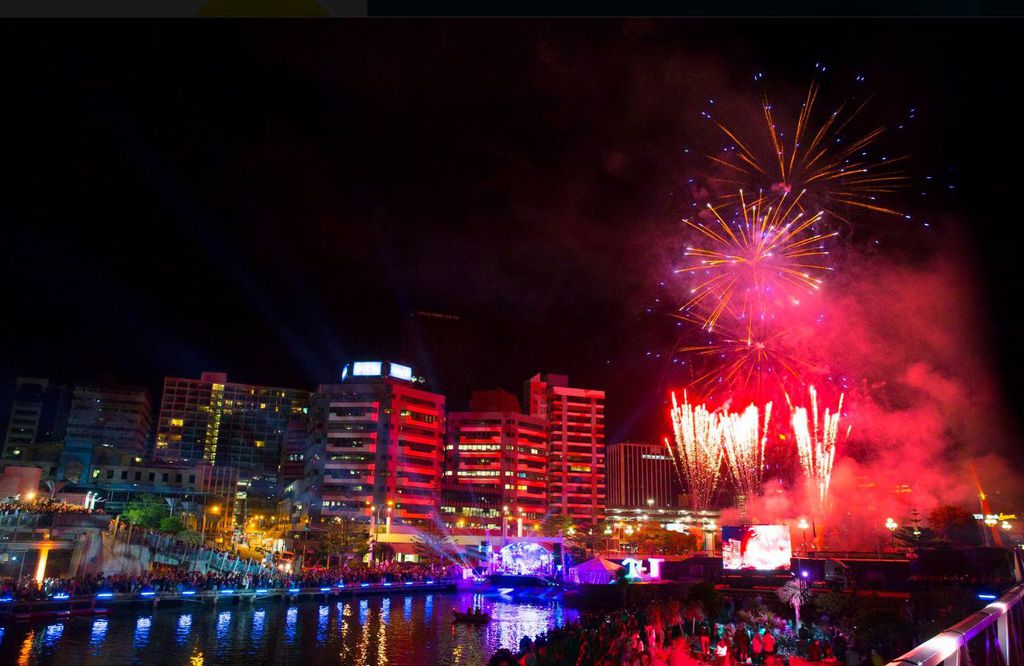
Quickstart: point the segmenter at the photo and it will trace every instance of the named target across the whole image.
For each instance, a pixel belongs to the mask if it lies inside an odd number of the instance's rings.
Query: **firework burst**
[[[667,437],[665,442],[680,478],[689,490],[693,510],[705,510],[709,508],[714,497],[720,474],[722,459],[724,454],[722,426],[718,416],[703,405],[691,406],[684,391],[684,401],[681,405],[677,403],[675,393],[672,394],[672,408],[670,412],[674,434],[674,446]]]
[[[703,324],[701,320],[683,315],[674,315],[679,319],[692,325],[692,329],[677,341],[676,352],[691,357],[691,385],[706,395],[724,394],[737,399],[762,396],[770,394],[782,395],[796,386],[803,386],[803,375],[815,366],[796,354],[793,348],[793,340],[799,338],[798,327],[773,326],[769,321],[748,322],[720,321],[714,331],[693,332]]]
[[[895,168],[904,158],[891,159],[869,157],[869,149],[884,131],[884,127],[878,127],[851,140],[846,140],[845,134],[866,104],[842,104],[817,125],[814,110],[820,86],[813,81],[796,120],[795,128],[788,137],[777,125],[772,106],[766,95],[762,95],[762,109],[766,134],[760,141],[766,148],[758,150],[752,141],[745,140],[735,131],[716,121],[716,125],[734,142],[736,149],[708,158],[726,169],[726,176],[717,179],[731,187],[762,187],[770,191],[784,193],[807,190],[811,199],[824,210],[839,219],[846,220],[836,209],[836,205],[854,207],[892,215],[901,214],[876,202],[877,198],[896,191],[909,180],[905,172]]]
[[[736,319],[755,320],[766,317],[770,306],[780,302],[790,305],[798,305],[803,295],[817,291],[822,283],[822,275],[829,270],[824,258],[829,254],[824,244],[836,232],[818,233],[814,229],[822,220],[822,214],[807,215],[797,207],[802,195],[783,194],[776,198],[758,197],[749,204],[740,190],[738,207],[727,221],[716,207],[707,205],[713,219],[708,224],[686,220],[686,224],[698,232],[701,243],[687,248],[686,255],[698,261],[675,271],[694,275],[698,279],[690,291],[691,298],[678,310],[701,319],[704,327],[711,331],[726,312]]]
[[[836,450],[836,446],[843,399],[841,394],[834,413],[826,408],[823,417],[820,421],[816,390],[812,385],[809,389],[810,403],[810,411],[804,407],[792,407],[791,421],[801,465],[804,471],[810,498],[823,513],[827,509],[827,500]]]
[[[721,419],[725,457],[729,471],[738,494],[750,498],[760,494],[764,462],[764,454],[772,403],[765,404],[762,421],[759,409],[752,403],[743,412],[722,414]]]

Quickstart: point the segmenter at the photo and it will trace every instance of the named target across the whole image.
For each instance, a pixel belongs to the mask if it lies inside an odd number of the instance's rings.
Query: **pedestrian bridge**
[[[1017,585],[993,602],[891,662],[887,666],[1024,666],[1024,585]]]

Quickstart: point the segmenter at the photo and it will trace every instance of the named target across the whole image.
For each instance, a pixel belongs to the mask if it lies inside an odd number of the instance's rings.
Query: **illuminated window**
[[[183,419],[179,418],[174,418],[170,419],[170,426],[173,427],[183,427],[184,424]]]

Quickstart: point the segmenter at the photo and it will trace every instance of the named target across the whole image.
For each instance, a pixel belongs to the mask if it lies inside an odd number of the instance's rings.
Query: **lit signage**
[[[396,378],[405,380],[412,381],[412,368],[407,366],[393,363],[389,363],[389,375]]]
[[[380,376],[382,373],[382,363],[379,361],[374,361],[372,362],[354,362],[352,365],[352,376]]]
[[[631,580],[642,579],[642,561],[632,558],[627,558],[622,561],[622,566],[627,568],[626,578]]]

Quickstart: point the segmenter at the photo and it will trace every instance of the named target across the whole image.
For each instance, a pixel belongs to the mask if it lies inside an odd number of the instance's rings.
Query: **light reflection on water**
[[[100,618],[93,621],[91,630],[90,643],[91,645],[96,646],[100,645],[104,642],[109,624],[109,621],[105,618]]]
[[[516,648],[523,634],[533,636],[576,616],[575,612],[551,601],[534,604],[516,604],[510,598],[466,593],[430,594],[402,594],[392,597],[347,598],[326,603],[306,602],[284,603],[268,601],[251,605],[168,607],[133,612],[128,610],[112,612],[109,616],[68,618],[58,623],[6,626],[0,634],[0,655],[8,655],[18,664],[60,663],[111,666],[123,664],[221,664],[296,663],[421,664],[425,666],[485,663],[498,647]],[[452,609],[462,610],[477,604],[494,619],[487,626],[452,625]]]
[[[188,613],[180,615],[177,622],[176,641],[178,645],[182,645],[186,641],[191,629],[192,621],[192,615]]]
[[[152,620],[151,616],[147,616],[143,617],[139,617],[136,621],[135,626],[134,642],[136,648],[144,648],[148,643]]]

